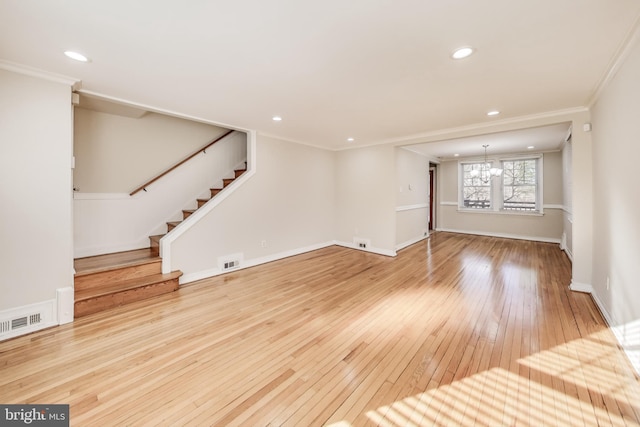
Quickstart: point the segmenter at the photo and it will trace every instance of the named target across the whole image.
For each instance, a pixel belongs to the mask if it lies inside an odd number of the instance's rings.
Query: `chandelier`
[[[482,181],[486,183],[490,181],[490,178],[497,177],[502,175],[503,170],[499,168],[495,168],[490,165],[487,158],[487,147],[490,145],[483,145],[484,151],[484,163],[481,164],[481,170],[475,170],[470,171],[470,177],[480,177]]]

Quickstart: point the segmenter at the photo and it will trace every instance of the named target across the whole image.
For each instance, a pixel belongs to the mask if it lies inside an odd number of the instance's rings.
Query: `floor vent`
[[[232,270],[240,268],[241,264],[243,261],[243,253],[234,253],[236,254],[231,254],[218,258],[218,267],[222,272],[226,272]]]
[[[41,313],[36,313],[32,314],[25,315],[11,319],[2,321],[0,323],[0,335],[8,333],[17,329],[23,328],[41,323],[42,319]]]

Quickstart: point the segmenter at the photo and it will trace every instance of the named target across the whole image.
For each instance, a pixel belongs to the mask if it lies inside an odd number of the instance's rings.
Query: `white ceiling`
[[[252,129],[289,140],[335,149],[399,140],[418,134],[587,105],[640,17],[639,0],[431,0],[327,0],[312,2],[293,0],[179,1],[159,0],[121,0],[99,1],[73,0],[0,0],[0,59],[81,79],[83,90],[167,110],[237,128]],[[478,49],[472,57],[457,61],[450,60],[452,50],[467,44]],[[61,54],[66,50],[77,50],[93,59],[89,64],[76,63]],[[485,116],[491,108],[503,111],[496,119]],[[282,115],[283,121],[275,124],[272,115]],[[346,143],[347,137],[357,138],[353,144]]]
[[[406,146],[409,150],[423,154],[433,160],[449,160],[459,158],[475,157],[484,155],[484,145],[488,145],[487,154],[519,154],[558,151],[571,134],[571,123],[558,123],[560,124],[474,136]]]

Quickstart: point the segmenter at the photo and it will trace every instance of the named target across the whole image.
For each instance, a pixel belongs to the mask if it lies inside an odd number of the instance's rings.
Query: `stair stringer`
[[[256,135],[255,131],[247,131],[247,171],[230,184],[221,192],[187,218],[182,221],[178,226],[164,236],[160,241],[160,255],[162,258],[162,273],[168,273],[172,271],[171,260],[171,244],[183,234],[205,217],[235,191],[254,176],[256,172]]]

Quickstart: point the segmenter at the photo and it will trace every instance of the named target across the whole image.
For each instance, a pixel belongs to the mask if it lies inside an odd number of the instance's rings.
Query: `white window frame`
[[[535,210],[521,211],[504,208],[504,173],[501,177],[499,202],[501,211],[514,214],[543,214],[543,155],[534,155],[532,156],[525,156],[502,158],[500,160],[501,167],[504,171],[504,162],[531,160],[536,160],[536,181],[535,185],[536,187]]]
[[[480,160],[470,160],[460,161],[458,164],[459,171],[458,200],[458,206],[460,210],[471,211],[483,212],[495,210],[494,209],[495,206],[494,199],[495,186],[492,178],[489,182],[489,194],[490,192],[489,206],[485,208],[480,208],[464,207],[464,165],[471,164],[480,164],[485,163],[483,158]],[[487,160],[487,163],[492,166],[487,167],[493,167],[493,160]]]
[[[496,163],[504,170],[503,161],[532,160],[536,160],[536,210],[521,211],[508,209],[504,209],[503,205],[504,201],[504,176],[490,178],[490,208],[470,208],[464,206],[464,165],[469,164],[484,163],[484,159],[467,159],[458,161],[458,211],[480,213],[516,215],[543,215],[543,176],[544,167],[542,154],[535,154],[537,155],[495,157],[486,161],[489,167],[495,167]]]

